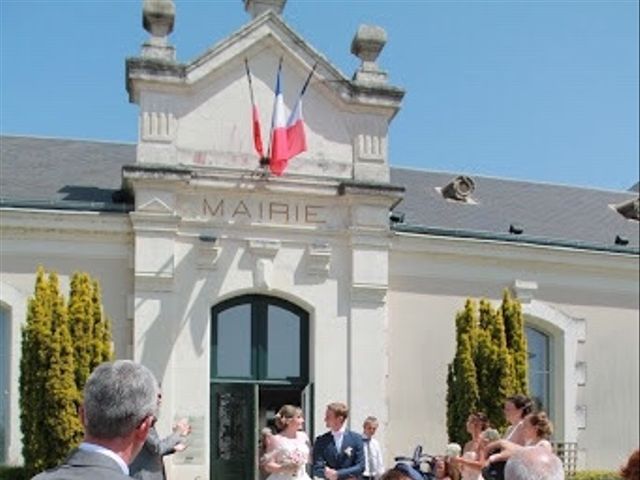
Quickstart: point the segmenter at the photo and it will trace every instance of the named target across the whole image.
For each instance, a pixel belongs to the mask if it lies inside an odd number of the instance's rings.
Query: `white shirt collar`
[[[335,431],[332,430],[331,432],[334,437],[339,437],[343,435],[346,429],[346,424],[343,424],[339,430]]]
[[[128,466],[121,457],[114,452],[102,446],[86,442],[82,442],[78,448],[83,451],[90,452],[98,453],[106,456],[114,460],[118,465],[121,469],[124,475],[129,476],[129,470]]]

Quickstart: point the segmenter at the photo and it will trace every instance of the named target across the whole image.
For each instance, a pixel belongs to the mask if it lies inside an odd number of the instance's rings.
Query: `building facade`
[[[557,442],[577,444],[579,468],[615,468],[639,442],[638,193],[602,191],[389,167],[386,145],[388,126],[400,108],[404,91],[391,85],[375,61],[386,39],[380,27],[361,26],[350,47],[363,63],[349,79],[288,26],[280,15],[284,2],[245,1],[252,20],[189,64],[178,63],[167,36],[173,26],[173,2],[144,2],[145,26],[151,35],[138,57],[126,60],[129,100],[140,107],[139,142],[133,145],[12,137],[2,137],[1,271],[0,276],[2,419],[0,446],[6,463],[20,463],[17,385],[21,328],[38,264],[57,272],[65,283],[76,270],[86,271],[101,281],[105,308],[112,319],[116,357],[138,360],[151,368],[163,384],[163,411],[158,428],[168,432],[173,419],[188,416],[194,428],[189,448],[168,460],[171,478],[255,478],[257,432],[283,403],[302,405],[311,434],[323,433],[324,405],[338,399],[351,405],[350,427],[359,429],[365,416],[377,415],[388,461],[420,444],[429,452],[442,452],[446,443],[446,370],[455,352],[455,314],[469,297],[499,299],[507,287],[522,301],[526,318],[533,392],[555,420]],[[245,58],[250,64],[257,103],[270,106],[276,67],[281,61],[285,104],[290,112],[308,73],[317,66],[304,100],[308,150],[292,161],[284,176],[270,175],[253,153]]]

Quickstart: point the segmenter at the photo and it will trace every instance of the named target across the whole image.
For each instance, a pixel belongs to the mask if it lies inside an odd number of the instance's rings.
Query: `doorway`
[[[212,308],[211,369],[211,432],[210,453],[211,478],[217,480],[260,479],[258,444],[260,430],[268,425],[282,405],[289,404],[301,407],[305,415],[307,432],[311,437],[312,415],[312,387],[308,379],[308,313],[294,304],[277,298],[258,295],[245,295],[224,302]]]

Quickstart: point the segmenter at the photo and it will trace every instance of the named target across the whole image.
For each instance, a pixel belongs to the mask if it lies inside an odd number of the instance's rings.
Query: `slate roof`
[[[112,196],[121,186],[121,170],[123,165],[136,163],[136,144],[123,144],[78,140],[12,136],[0,136],[0,205],[47,208],[115,211],[128,209],[126,205],[114,202]]]
[[[455,236],[482,237],[530,243],[560,245],[601,250],[620,250],[615,243],[616,235],[628,240],[628,248],[637,250],[639,243],[639,222],[625,218],[612,207],[637,197],[635,193],[624,191],[620,192],[477,176],[472,177],[476,188],[471,196],[472,202],[463,203],[445,199],[437,189],[443,187],[459,174],[399,168],[391,168],[391,183],[405,186],[405,197],[395,210],[404,214],[404,224],[396,225],[396,230]],[[510,225],[522,228],[522,233],[518,235],[510,233]]]
[[[636,198],[639,194],[629,191],[612,191],[474,176],[475,190],[472,196],[473,202],[462,203],[444,199],[436,187],[442,187],[459,174],[391,167],[391,183],[406,187],[405,197],[395,208],[395,212],[404,214],[404,221],[395,223],[393,228],[398,231],[450,236],[499,239],[509,241],[565,246],[597,250],[637,253],[639,248],[639,223],[624,218],[612,206]],[[10,136],[0,136],[0,207],[29,207],[108,211],[128,211],[132,205],[113,200],[120,188],[122,166],[135,163],[136,144],[126,144],[76,140]],[[511,224],[521,227],[523,231],[519,236],[508,232]],[[629,241],[627,245],[615,245],[616,235]]]

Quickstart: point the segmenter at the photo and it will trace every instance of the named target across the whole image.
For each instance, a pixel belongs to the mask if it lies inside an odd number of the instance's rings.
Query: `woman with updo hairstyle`
[[[525,446],[541,446],[552,452],[552,447],[549,441],[553,432],[553,426],[546,413],[542,411],[530,414],[525,417],[524,422],[523,431],[525,439]]]
[[[455,458],[451,459],[452,463],[460,470],[462,480],[479,480],[481,477],[481,470],[484,465],[484,443],[482,437],[482,433],[491,426],[486,414],[482,412],[472,412],[468,417],[466,424],[466,431],[471,435],[471,440],[465,444],[462,450],[462,457]]]
[[[311,480],[304,469],[309,460],[310,443],[306,433],[302,430],[304,422],[302,411],[299,407],[291,405],[283,405],[275,416],[275,420],[279,433],[272,437],[263,463],[264,470],[270,474],[267,480],[291,480],[292,476],[299,480]]]
[[[302,416],[302,412],[301,408],[291,405],[283,405],[277,413],[274,418],[276,426],[278,431],[281,432],[286,429],[289,424],[297,417]]]
[[[533,401],[528,397],[522,394],[518,394],[508,397],[505,401],[503,409],[505,418],[510,425],[507,429],[503,437],[504,439],[519,445],[524,445],[525,441],[523,432],[524,418],[529,414],[533,412],[534,406]]]

